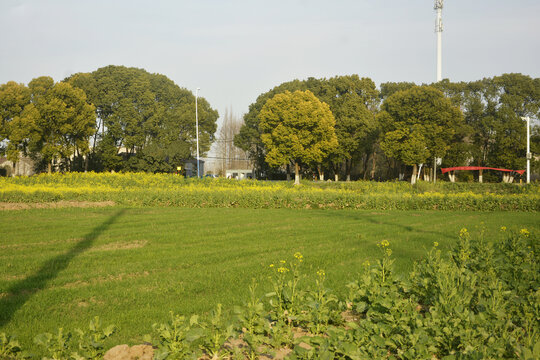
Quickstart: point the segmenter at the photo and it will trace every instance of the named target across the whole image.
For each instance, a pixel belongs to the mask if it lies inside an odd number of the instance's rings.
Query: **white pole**
[[[528,116],[526,117],[520,117],[523,118],[521,119],[526,121],[527,132],[526,153],[526,174],[527,172],[526,181],[528,185],[530,182],[530,160],[532,156],[530,152],[530,117]]]
[[[198,179],[200,177],[199,166],[199,140],[198,121],[198,92],[200,89],[201,88],[197,88],[196,91],[195,101],[195,105],[196,109],[195,108],[196,118],[196,143],[197,149],[196,148],[197,167],[197,175]]]
[[[436,23],[435,29],[437,34],[437,82],[440,82],[442,79],[442,33],[443,29],[442,22],[442,16],[443,0],[435,0],[435,7],[434,7],[437,12]]]

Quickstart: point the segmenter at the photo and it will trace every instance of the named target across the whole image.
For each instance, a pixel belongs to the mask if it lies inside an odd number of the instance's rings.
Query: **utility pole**
[[[443,29],[442,22],[442,16],[443,0],[435,0],[434,8],[437,12],[435,28],[437,35],[437,82],[442,81],[442,33]]]
[[[530,161],[532,157],[532,155],[530,151],[530,117],[528,116],[526,117],[521,117],[521,119],[526,121],[527,131],[527,137],[526,148],[527,146],[526,153],[526,173],[527,171],[526,179],[526,183],[529,184],[530,182]]]
[[[197,169],[197,177],[200,178],[199,163],[199,140],[198,121],[198,108],[197,104],[198,98],[198,91],[201,89],[199,88],[196,89],[195,104],[196,126],[196,145]]]
[[[437,34],[437,70],[436,79],[439,83],[442,79],[442,33],[443,29],[442,22],[442,16],[443,0],[435,0],[434,8],[437,13],[436,18],[435,31]],[[433,162],[434,160],[433,169],[433,182],[436,183],[436,179],[437,175],[436,171],[438,158],[434,156]]]

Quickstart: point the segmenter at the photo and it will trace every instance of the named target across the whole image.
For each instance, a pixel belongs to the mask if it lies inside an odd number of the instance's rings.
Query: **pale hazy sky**
[[[180,86],[195,91],[196,86],[201,88],[200,95],[223,115],[225,108],[231,106],[236,114],[243,114],[259,94],[288,80],[351,74],[370,77],[377,83],[393,81],[433,82],[436,74],[436,56],[435,13],[432,0],[325,0],[233,0],[163,1],[117,0],[0,0],[0,84],[11,80],[27,83],[34,77],[48,75],[58,81],[75,72],[89,72],[110,64],[143,68],[150,72],[164,74]],[[443,77],[455,81],[469,81],[511,72],[518,72],[540,78],[540,0],[445,0],[443,12]]]

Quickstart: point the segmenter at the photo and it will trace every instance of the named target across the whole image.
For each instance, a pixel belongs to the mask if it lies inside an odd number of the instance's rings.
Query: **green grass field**
[[[264,295],[270,263],[291,258],[297,250],[304,255],[306,271],[326,270],[328,285],[339,293],[345,291],[345,284],[355,278],[365,260],[379,257],[376,243],[384,239],[389,240],[395,257],[397,270],[402,273],[409,271],[414,260],[420,258],[435,240],[444,249],[453,245],[460,229],[466,227],[474,236],[482,233],[486,239],[496,239],[501,225],[513,229],[525,228],[535,232],[540,231],[538,213],[512,212],[388,211],[321,210],[207,208],[201,209],[175,208],[131,208],[110,207],[89,209],[42,209],[0,212],[0,332],[16,334],[25,348],[35,349],[31,338],[42,332],[54,332],[59,326],[69,330],[86,326],[93,316],[99,315],[104,324],[116,324],[119,330],[110,343],[142,343],[142,335],[152,332],[152,323],[166,321],[169,311],[186,314],[207,312],[219,302],[227,309],[247,298],[249,284],[254,277],[261,285],[259,292]]]

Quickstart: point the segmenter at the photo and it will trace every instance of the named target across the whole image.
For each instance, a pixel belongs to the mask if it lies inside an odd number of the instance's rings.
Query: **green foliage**
[[[12,360],[19,359],[24,359],[29,358],[32,356],[26,352],[20,351],[22,350],[18,340],[13,336],[8,335],[2,332],[0,335],[0,359]]]
[[[271,166],[278,166],[293,162],[296,166],[296,178],[299,182],[299,164],[318,164],[338,147],[334,128],[335,120],[327,104],[321,102],[309,91],[297,91],[293,93],[287,92],[279,94],[267,101],[258,116],[262,133],[261,138],[267,149],[266,160]]]
[[[30,125],[25,121],[26,117],[22,115],[24,109],[30,102],[30,90],[23,84],[18,84],[12,81],[0,86],[0,141],[8,140],[7,146],[4,146],[0,149],[2,153],[5,153],[10,161],[18,162],[19,152],[25,153],[28,146],[27,134],[29,133]]]
[[[171,312],[169,322],[164,324],[153,324],[154,331],[157,335],[156,342],[159,348],[155,356],[156,359],[163,359],[167,358],[174,359],[178,359],[197,358],[197,352],[194,352],[192,344],[203,336],[202,328],[196,326],[198,323],[198,315],[193,315],[188,321],[185,316],[178,315]]]
[[[514,169],[524,168],[525,162],[526,128],[521,117],[528,116],[536,118],[540,107],[540,82],[528,76],[517,73],[512,73],[467,83],[452,83],[445,81],[433,85],[445,93],[454,103],[462,108],[464,114],[465,126],[457,129],[457,133],[462,132],[461,136],[455,140],[456,148],[461,148],[462,156],[447,164],[452,166],[465,165],[464,161],[472,157],[474,165]],[[458,155],[456,150],[452,155]]]
[[[11,82],[2,86],[0,92],[0,107],[2,114],[2,124],[0,137],[8,139],[7,153],[10,160],[17,162],[21,153],[25,155],[30,154],[41,159],[50,164],[54,159],[68,162],[71,155],[83,155],[89,152],[89,139],[92,132],[94,121],[94,107],[86,102],[86,96],[83,91],[63,82],[56,83],[49,77],[39,77],[31,81],[27,87]]]
[[[87,332],[77,328],[75,331],[79,340],[74,340],[71,332],[66,332],[61,327],[55,334],[47,333],[43,333],[38,335],[34,338],[34,342],[38,345],[42,347],[47,354],[42,360],[65,360],[69,359],[78,360],[95,360],[102,359],[105,352],[103,341],[113,335],[116,328],[112,325],[102,329],[100,319],[96,316],[89,324]],[[77,347],[74,346],[76,341]]]
[[[347,161],[347,173],[351,169],[353,160],[370,151],[376,138],[378,127],[373,115],[377,108],[379,100],[379,95],[375,85],[370,78],[360,78],[357,74],[349,76],[338,76],[328,79],[321,79],[309,78],[305,81],[295,80],[284,83],[259,96],[255,103],[251,104],[249,111],[244,117],[244,124],[235,138],[235,145],[248,152],[250,157],[259,169],[268,172],[265,162],[265,156],[268,151],[262,139],[262,131],[260,124],[259,114],[266,102],[278,94],[286,92],[304,91],[309,90],[321,101],[329,105],[336,121],[335,128],[338,141],[338,147],[331,155],[331,160],[338,166]]]
[[[341,299],[324,286],[325,272],[320,269],[315,273],[302,271],[303,255],[297,252],[291,261],[281,260],[270,266],[273,293],[268,294],[266,303],[255,296],[256,284],[252,284],[250,299],[244,307],[234,307],[234,318],[228,318],[220,305],[208,315],[187,317],[172,314],[167,324],[154,324],[156,359],[223,358],[255,358],[280,351],[288,353],[288,359],[377,359],[381,358],[404,359],[512,359],[536,359],[540,354],[540,299],[538,290],[540,283],[540,245],[537,235],[527,229],[511,230],[502,226],[499,238],[486,241],[481,233],[473,237],[466,228],[461,229],[457,244],[444,254],[436,241],[425,258],[415,264],[414,270],[405,279],[394,274],[394,260],[390,242],[384,239],[378,243],[381,255],[371,263],[366,260],[362,274],[347,286],[349,295]],[[90,326],[90,336],[81,336],[91,347],[91,353],[83,356],[69,352],[71,336],[60,328],[57,334],[41,334],[35,340],[47,349],[50,355],[43,359],[95,359],[102,355],[101,347],[94,344],[111,334],[112,330],[99,331],[97,318]],[[2,334],[0,338],[0,350],[9,356],[20,351],[19,344]],[[314,283],[303,279],[314,279]],[[90,349],[85,345],[78,348]]]
[[[119,66],[108,66],[89,73],[78,73],[58,83],[46,76],[35,78],[26,86],[12,82],[0,85],[0,140],[7,140],[6,152],[10,160],[16,162],[21,154],[29,155],[48,164],[51,172],[53,160],[63,170],[122,170],[139,170],[167,172],[184,160],[192,157],[195,135],[195,96],[189,91],[179,87],[163,75],[149,73],[144,70]],[[218,113],[212,109],[204,98],[198,99],[200,149],[203,154],[209,149],[215,133]]]
[[[97,121],[93,133],[95,145],[94,160],[97,170],[139,170],[153,172],[169,172],[183,160],[190,158],[194,152],[195,126],[195,97],[189,90],[181,88],[165,76],[158,74],[151,74],[142,69],[119,66],[107,66],[88,74],[76,74],[66,80],[75,86],[85,90],[91,102],[96,106]],[[199,140],[200,150],[203,154],[208,151],[214,136],[218,114],[204,98],[198,98],[199,127]],[[122,151],[124,157],[120,163],[117,159]]]
[[[450,147],[450,143],[456,132],[456,128],[462,123],[463,117],[459,108],[455,107],[448,98],[444,97],[443,93],[433,87],[425,86],[415,86],[406,90],[396,92],[384,100],[379,118],[382,124],[383,132],[380,146],[387,156],[397,159],[408,165],[413,165],[424,163],[431,158],[444,156]],[[413,178],[417,173],[413,171]]]
[[[53,334],[51,333],[43,333],[38,335],[34,338],[34,342],[38,345],[44,348],[44,350],[48,352],[48,356],[43,357],[43,360],[60,360],[69,359],[71,351],[70,346],[70,342],[73,335],[69,332],[65,333],[63,328],[59,328],[57,332]]]
[[[79,338],[78,341],[78,351],[72,355],[76,360],[95,359],[101,359],[105,353],[103,341],[113,335],[116,329],[114,325],[110,325],[106,328],[102,328],[100,317],[95,316],[93,320],[90,321],[87,332],[77,328],[75,331]]]

